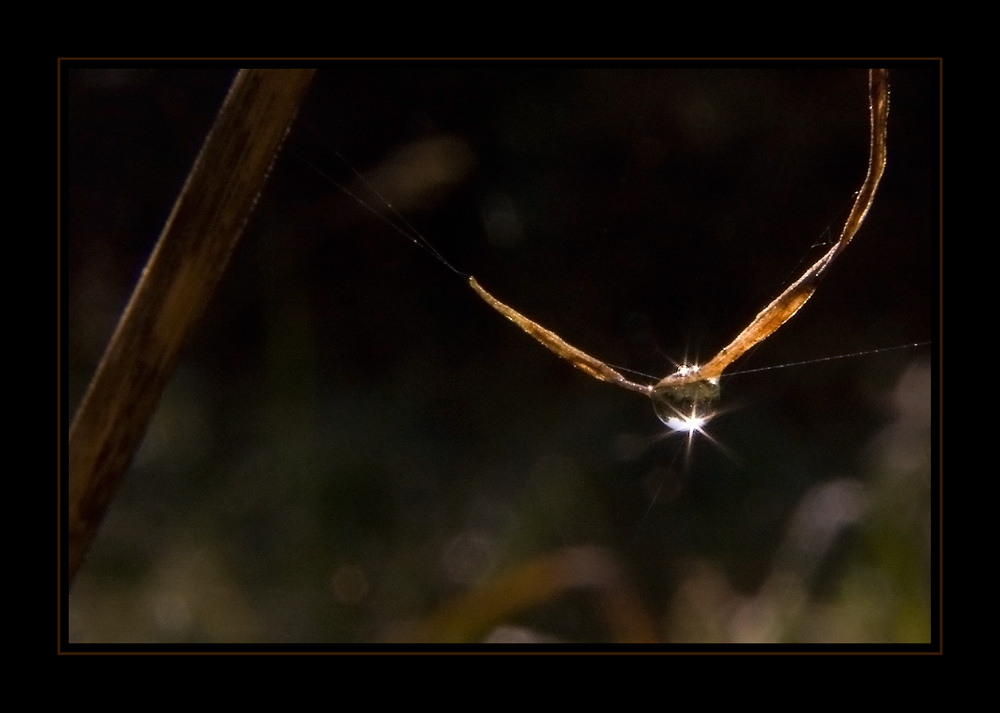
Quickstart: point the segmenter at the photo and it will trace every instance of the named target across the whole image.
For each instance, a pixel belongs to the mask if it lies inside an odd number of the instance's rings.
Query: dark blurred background
[[[659,379],[683,359],[708,359],[835,240],[866,171],[869,140],[866,70],[826,64],[741,69],[505,62],[343,62],[324,63],[223,281],[188,347],[70,595],[69,635],[72,642],[176,642],[355,643],[406,640],[418,625],[545,556],[587,546],[620,569],[607,588],[631,592],[662,641],[919,642],[931,638],[931,348],[927,346],[726,377],[721,413],[688,452],[639,396],[593,380],[550,353],[479,300],[460,277],[343,192],[337,183],[391,217],[337,155],[363,174],[450,263],[510,305],[596,357]],[[71,418],[235,71],[166,63],[141,69],[68,67],[63,95],[68,321],[68,414]],[[734,372],[930,340],[937,334],[939,226],[939,66],[930,62],[905,64],[890,72],[889,165],[868,221],[801,313],[732,368]],[[467,641],[615,641],[605,601],[585,575],[515,611],[484,609],[460,635]]]

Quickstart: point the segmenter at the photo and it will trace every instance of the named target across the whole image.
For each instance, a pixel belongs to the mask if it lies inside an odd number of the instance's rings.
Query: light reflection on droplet
[[[701,431],[710,419],[714,416],[719,398],[720,391],[718,379],[705,379],[684,384],[658,387],[653,390],[651,394],[654,410],[662,422],[673,430],[690,434],[696,431]],[[697,367],[683,366],[677,373],[682,374],[697,370]]]
[[[674,417],[669,418],[664,424],[673,430],[690,433],[695,431],[699,431],[707,424],[708,419],[704,417],[691,416],[686,418]]]

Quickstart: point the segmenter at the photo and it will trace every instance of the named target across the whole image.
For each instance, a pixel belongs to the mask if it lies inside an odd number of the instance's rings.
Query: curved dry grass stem
[[[485,291],[473,277],[469,279],[470,285],[483,300],[549,349],[593,377],[645,395],[654,395],[694,384],[705,383],[713,387],[705,391],[717,394],[718,379],[727,367],[751,348],[771,335],[800,309],[815,291],[822,275],[858,232],[873,202],[886,163],[886,132],[889,103],[887,69],[869,70],[870,114],[871,131],[869,164],[867,174],[838,240],[832,247],[757,315],[739,335],[703,366],[686,365],[651,386],[631,382],[606,364],[567,343],[563,339],[504,304]],[[699,401],[686,393],[683,399]]]
[[[549,349],[589,375],[597,379],[618,385],[624,388],[648,395],[651,387],[629,381],[613,368],[567,343],[552,331],[546,329],[495,298],[483,289],[474,278],[470,276],[469,284],[483,300]]]
[[[887,71],[880,69],[869,71],[871,136],[868,172],[839,238],[837,242],[780,295],[760,312],[748,326],[728,345],[696,372],[698,378],[703,379],[718,378],[729,365],[751,348],[772,334],[801,308],[815,291],[821,276],[852,239],[862,224],[873,202],[876,190],[884,171],[886,159],[886,130],[889,100],[888,96]],[[666,385],[675,375],[662,379],[657,386]],[[686,374],[683,384],[695,380]]]

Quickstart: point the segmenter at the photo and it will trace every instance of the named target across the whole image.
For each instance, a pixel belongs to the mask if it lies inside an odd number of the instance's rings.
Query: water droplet
[[[698,430],[715,414],[720,394],[718,378],[693,381],[685,384],[660,386],[653,389],[651,396],[654,410],[661,421],[673,430],[688,431]]]

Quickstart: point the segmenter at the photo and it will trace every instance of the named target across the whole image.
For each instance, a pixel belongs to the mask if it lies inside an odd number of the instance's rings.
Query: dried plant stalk
[[[314,69],[275,70],[257,69],[239,71],[193,166],[70,427],[68,445],[69,484],[68,503],[69,582],[73,580],[98,527],[139,444],[186,339],[211,296],[246,225],[278,151],[310,83]]]
[[[770,336],[798,311],[814,293],[822,276],[836,257],[843,251],[857,233],[870,209],[886,163],[886,136],[889,104],[887,69],[871,69],[869,74],[870,118],[871,130],[869,163],[867,174],[837,242],[756,316],[738,336],[704,365],[685,365],[653,385],[641,385],[628,380],[613,368],[566,342],[553,332],[534,322],[486,292],[474,278],[469,278],[470,285],[484,301],[556,354],[593,377],[653,397],[656,412],[664,422],[676,428],[701,427],[710,404],[719,397],[718,379],[728,366],[754,346]]]

